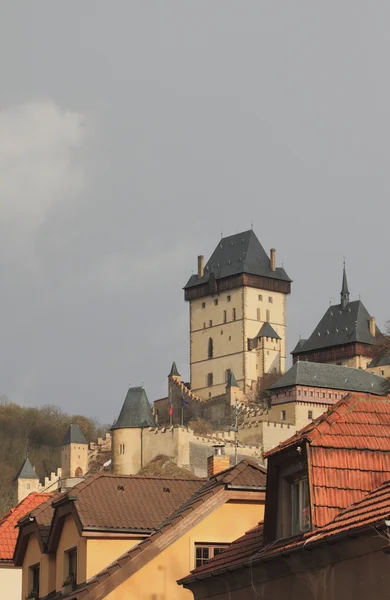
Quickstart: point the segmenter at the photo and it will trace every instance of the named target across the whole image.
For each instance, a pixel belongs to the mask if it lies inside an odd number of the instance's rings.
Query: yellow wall
[[[241,388],[247,390],[257,383],[258,378],[280,366],[282,373],[286,368],[286,295],[245,286],[216,295],[190,300],[190,342],[191,388],[194,392],[204,398],[225,393],[226,383],[226,369],[232,370]],[[248,351],[248,339],[256,336],[267,317],[272,326],[281,338],[279,342],[267,348],[263,361],[256,350]],[[213,340],[213,359],[208,359],[208,346],[210,336]],[[213,386],[207,387],[207,373],[213,373]],[[234,307],[236,311],[236,320],[232,320]],[[224,310],[227,314],[227,323],[224,322]],[[201,308],[204,302],[206,308]]]
[[[87,561],[87,573],[86,578],[88,579],[92,577],[135,545],[141,541],[141,539],[122,539],[92,538],[88,538],[86,543]]]
[[[373,367],[369,367],[368,371],[374,374],[388,378],[390,378],[390,365],[381,365],[383,366]]]
[[[177,585],[176,581],[189,573],[194,567],[194,542],[227,543],[235,539],[263,519],[264,505],[239,503],[228,503],[220,507],[191,530],[180,538],[154,559],[115,590],[106,596],[106,600],[192,600],[192,593]]]
[[[22,568],[6,567],[0,566],[0,581],[1,597],[8,600],[19,600],[23,597],[22,594]]]
[[[65,518],[56,553],[56,590],[60,592],[63,582],[66,577],[65,567],[66,551],[77,548],[77,584],[86,580],[86,539],[79,536],[79,534],[75,523],[73,517],[70,515]]]
[[[31,585],[29,568],[34,565],[41,563],[41,553],[38,541],[35,535],[30,535],[22,567],[22,598],[26,598],[26,597],[31,590]],[[43,595],[45,591],[44,580],[44,575],[41,568],[40,577],[40,585],[41,595]]]

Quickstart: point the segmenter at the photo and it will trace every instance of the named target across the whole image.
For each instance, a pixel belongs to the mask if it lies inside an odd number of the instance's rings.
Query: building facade
[[[190,360],[191,390],[204,399],[224,394],[230,371],[234,373],[238,384],[244,392],[253,389],[266,373],[284,372],[286,367],[286,296],[291,292],[291,281],[282,267],[276,267],[275,249],[272,249],[269,258],[253,231],[249,231],[222,238],[205,266],[203,256],[198,256],[198,272],[190,278],[185,287],[185,299],[189,302],[190,320]]]

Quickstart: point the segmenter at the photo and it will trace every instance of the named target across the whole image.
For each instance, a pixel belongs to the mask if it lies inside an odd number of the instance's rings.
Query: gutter
[[[241,485],[237,485],[227,484],[225,489],[235,490],[252,491],[256,492],[258,491],[265,492],[267,487],[263,486],[257,486]]]
[[[148,535],[154,533],[157,529],[146,529],[126,528],[104,527],[97,527],[92,526],[90,527],[83,527],[83,532],[98,532],[105,533],[103,532],[110,533],[125,533],[141,535],[143,534]]]

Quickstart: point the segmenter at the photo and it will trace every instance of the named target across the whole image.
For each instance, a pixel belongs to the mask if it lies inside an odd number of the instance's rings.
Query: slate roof
[[[192,519],[199,514],[203,519],[226,501],[225,490],[235,490],[230,486],[245,486],[252,487],[254,491],[265,487],[266,477],[266,470],[254,462],[247,460],[242,460],[236,465],[212,477],[207,481],[181,506],[167,519],[160,524],[154,533],[125,553],[82,586],[77,590],[64,597],[72,600],[93,599],[101,597],[100,585],[106,585],[109,578],[115,579],[112,589],[120,585],[141,567],[137,566],[142,562],[143,553],[145,553],[144,561],[151,560],[193,526]],[[174,533],[174,527],[180,523],[180,533]]]
[[[16,527],[18,521],[48,499],[52,497],[52,494],[32,492],[17,505],[13,508],[0,519],[0,561],[12,561],[18,534]]]
[[[309,338],[298,349],[298,345],[292,352],[293,355],[300,354],[307,352],[356,342],[373,345],[381,334],[380,330],[376,326],[376,337],[373,337],[370,332],[369,323],[370,315],[361,301],[359,300],[347,303],[344,309],[341,304],[330,306]]]
[[[14,481],[18,479],[40,479],[34,470],[32,465],[28,457],[26,457],[18,472],[14,478]]]
[[[67,445],[76,443],[77,444],[88,444],[88,443],[79,425],[77,424],[70,424],[66,432],[63,440],[62,445]]]
[[[205,266],[203,278],[198,278],[197,275],[192,275],[188,281],[184,289],[208,282],[211,272],[213,272],[217,280],[243,273],[252,274],[274,279],[290,282],[291,280],[286,273],[284,269],[279,267],[273,272],[270,267],[270,259],[252,229],[244,232],[229,236],[221,239],[209,260]]]
[[[390,478],[390,396],[382,397],[366,394],[352,394],[341,400],[322,415],[290,438],[282,442],[275,448],[264,454],[271,461],[273,455],[291,447],[308,443],[310,447],[310,456],[308,460],[309,471],[311,471],[312,515],[313,526],[320,527],[332,521],[341,510],[362,499],[365,494],[377,487]]]
[[[63,504],[68,498],[72,499],[81,523],[84,529],[90,528],[113,529],[152,530],[190,497],[197,490],[204,484],[204,479],[196,478],[153,477],[132,475],[124,476],[119,476],[102,472],[91,476],[75,486],[53,503],[54,509],[59,502]]]
[[[382,396],[385,396],[387,392],[386,384],[387,380],[383,377],[374,374],[367,371],[350,367],[321,363],[317,363],[306,361],[298,361],[272,385],[270,386],[269,390],[277,390],[286,387],[297,386],[295,385],[345,390],[351,392],[364,392]]]
[[[299,352],[307,341],[307,339],[301,338],[299,340],[291,353],[292,355],[299,353]]]
[[[348,534],[353,536],[369,527],[374,531],[374,527],[379,525],[390,517],[390,481],[388,480],[367,494],[360,500],[339,513],[330,523],[314,531],[307,532],[287,541],[283,539],[264,547],[263,530],[263,523],[252,529],[243,536],[232,542],[228,548],[202,566],[192,571],[190,575],[180,580],[179,584],[187,584],[196,580],[219,575],[226,571],[231,571],[238,568],[252,566],[256,560],[268,560],[273,557],[288,556],[290,552],[304,548],[309,551],[311,544],[316,544],[327,541],[331,542],[333,537],[343,534]]]
[[[178,371],[177,366],[175,362],[175,360],[172,364],[172,366],[169,374],[168,377],[176,376],[180,377],[180,373]]]
[[[258,333],[255,337],[257,338],[268,337],[274,339],[281,339],[277,332],[274,329],[270,324],[269,322],[265,322],[260,329]]]
[[[118,418],[111,429],[128,428],[134,428],[155,426],[155,422],[152,415],[151,407],[144,388],[142,386],[129,388],[127,395]]]
[[[390,355],[386,355],[375,358],[374,358],[366,368],[370,368],[382,366],[386,366],[390,365]]]
[[[230,370],[228,374],[227,385],[226,387],[228,388],[233,387],[238,387],[238,383],[237,383],[236,379],[232,370]]]

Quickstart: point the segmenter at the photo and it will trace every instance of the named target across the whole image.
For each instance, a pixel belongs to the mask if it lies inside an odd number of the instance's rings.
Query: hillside
[[[60,466],[60,446],[66,430],[70,423],[78,423],[88,441],[94,441],[105,432],[105,429],[92,419],[87,418],[81,415],[68,415],[53,405],[47,405],[40,408],[25,408],[9,401],[5,398],[0,398],[0,516],[11,507],[12,500],[11,495],[12,481],[16,473],[27,453],[38,475],[42,479]]]

